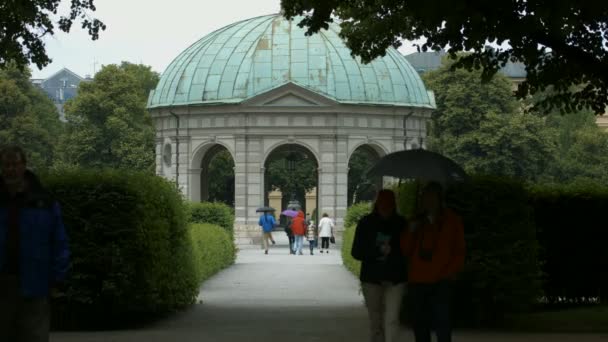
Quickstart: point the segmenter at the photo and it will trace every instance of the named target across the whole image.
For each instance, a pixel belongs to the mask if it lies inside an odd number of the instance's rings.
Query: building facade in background
[[[65,115],[63,107],[66,101],[76,96],[77,94],[78,88],[81,82],[90,80],[90,78],[84,78],[66,68],[64,68],[45,79],[32,79],[32,83],[42,89],[56,105],[61,120],[65,122]]]
[[[234,160],[235,186],[235,237],[240,244],[258,243],[259,232],[257,208],[270,204],[277,205],[281,196],[269,189],[266,179],[269,160],[276,151],[303,153],[317,164],[317,192],[306,196],[306,207],[328,215],[335,219],[340,232],[347,207],[348,164],[353,152],[360,148],[367,148],[379,157],[395,151],[425,146],[426,124],[435,106],[434,94],[426,89],[420,77],[404,56],[390,48],[386,55],[366,65],[352,55],[339,35],[339,26],[334,24],[310,37],[297,24],[299,20],[287,21],[280,13],[241,21],[209,34],[178,55],[162,74],[158,85],[149,96],[148,107],[156,126],[157,173],[176,182],[187,198],[193,201],[208,201],[209,176],[207,172],[209,162],[218,151],[227,150]]]

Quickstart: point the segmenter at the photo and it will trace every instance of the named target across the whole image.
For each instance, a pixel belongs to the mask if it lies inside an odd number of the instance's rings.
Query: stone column
[[[236,136],[235,155],[235,237],[238,244],[257,244],[261,237],[258,222],[259,214],[256,213],[256,209],[263,206],[263,182],[262,182],[264,170],[261,164],[262,154],[262,142],[261,138],[243,136]]]
[[[321,138],[320,152],[321,164],[319,173],[320,181],[319,195],[320,199],[320,212],[328,214],[336,223],[338,233],[340,234],[343,229],[344,215],[345,217],[347,206],[347,175],[348,171],[347,148],[347,137],[325,136]]]
[[[164,173],[163,172],[163,166],[164,160],[163,162],[164,146],[164,137],[160,136],[157,136],[155,140],[155,165],[156,175],[160,175],[161,177]]]

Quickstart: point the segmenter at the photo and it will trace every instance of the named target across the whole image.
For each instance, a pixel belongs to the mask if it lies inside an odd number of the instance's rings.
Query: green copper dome
[[[184,51],[170,64],[162,75],[156,89],[151,92],[148,102],[148,108],[172,106],[237,103],[290,82],[342,103],[371,104],[435,108],[433,93],[427,91],[418,74],[404,57],[394,49],[389,49],[385,57],[379,58],[367,65],[352,57],[349,50],[338,35],[340,29],[337,24],[331,24],[329,28],[311,36],[305,36],[305,30],[297,26],[299,20],[289,21],[279,14],[275,14],[241,21],[217,30],[198,41]]]

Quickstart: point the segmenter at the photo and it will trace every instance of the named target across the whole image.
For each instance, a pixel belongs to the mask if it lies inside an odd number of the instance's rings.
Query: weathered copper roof
[[[338,34],[340,29],[337,24],[331,24],[329,28],[311,36],[305,36],[305,30],[297,26],[299,20],[289,21],[279,14],[274,14],[250,19],[232,24],[207,35],[182,52],[165,70],[156,89],[151,92],[148,103],[149,108],[172,106],[237,103],[291,82],[342,103],[393,105],[435,108],[433,93],[427,91],[418,74],[401,54],[392,48],[388,50],[386,56],[375,60],[367,65],[354,58]]]

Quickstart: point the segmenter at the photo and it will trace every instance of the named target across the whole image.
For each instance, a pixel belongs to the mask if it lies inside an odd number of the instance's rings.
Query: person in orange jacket
[[[304,237],[306,233],[307,227],[305,216],[303,211],[299,211],[297,216],[293,218],[292,223],[292,231],[295,239],[293,249],[294,254],[303,255],[302,250]]]
[[[465,257],[465,244],[463,224],[461,217],[454,211],[446,207],[443,203],[443,190],[441,184],[432,182],[423,189],[421,201],[421,214],[409,224],[408,229],[403,233],[401,243],[402,250],[409,259],[408,276],[408,299],[416,342],[431,342],[431,328],[435,329],[438,342],[451,342],[451,321],[450,314],[451,280],[463,269]]]

